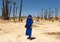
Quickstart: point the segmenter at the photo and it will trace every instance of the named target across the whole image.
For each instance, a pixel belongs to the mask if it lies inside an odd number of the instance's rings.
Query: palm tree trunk
[[[9,5],[8,0],[6,2],[6,10],[5,19],[8,20],[9,20],[9,15],[8,17],[9,12],[9,8],[8,5],[9,7],[8,3]]]
[[[15,22],[15,6],[14,4],[13,13],[13,19]]]
[[[49,21],[50,19],[50,14],[51,8],[49,8]]]
[[[55,8],[55,19],[58,20],[58,10],[59,9]]]
[[[3,7],[2,5],[3,8],[2,9],[2,18],[4,19],[5,12],[4,1],[5,0],[2,0]]]
[[[20,0],[20,12],[19,17],[19,21],[21,21],[22,9],[22,1],[24,0]]]
[[[13,19],[15,22],[15,5],[14,3],[13,12]]]
[[[11,7],[12,9],[11,4],[12,0],[10,0],[10,7],[9,16],[10,18],[11,11]]]
[[[42,17],[44,21],[44,16],[43,7],[42,9]]]
[[[16,8],[16,16],[15,14],[17,20],[17,6]]]

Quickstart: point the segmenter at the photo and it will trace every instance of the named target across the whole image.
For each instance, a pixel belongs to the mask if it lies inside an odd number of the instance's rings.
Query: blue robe
[[[32,32],[32,27],[31,29],[33,21],[32,18],[28,18],[26,22],[26,27],[25,25],[26,29],[26,34],[27,36],[31,36]]]

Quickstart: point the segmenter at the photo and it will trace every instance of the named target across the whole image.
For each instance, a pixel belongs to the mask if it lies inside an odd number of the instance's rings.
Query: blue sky
[[[41,13],[41,10],[43,7],[45,9],[51,8],[53,11],[56,6],[58,8],[58,13],[60,13],[60,0],[23,0],[23,8],[22,8],[22,15],[26,16],[25,15],[29,15],[30,13],[31,15],[41,15],[40,13]],[[16,2],[16,5],[18,7],[18,12],[17,15],[19,15],[19,11],[20,10],[19,7],[20,7],[20,0],[12,0],[14,2],[15,1]],[[0,8],[2,7],[2,0],[0,0]],[[1,13],[2,12],[1,9],[0,9],[0,15],[1,15]],[[12,11],[11,16],[12,16],[13,13],[13,11]],[[60,15],[60,14],[59,15]]]

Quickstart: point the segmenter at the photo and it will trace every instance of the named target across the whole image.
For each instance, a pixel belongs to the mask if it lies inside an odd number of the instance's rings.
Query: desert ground
[[[60,42],[60,22],[56,21],[52,22],[50,21],[44,21],[46,20],[42,21],[42,19],[40,22],[36,22],[34,21],[32,28],[33,29],[32,32],[32,37],[34,37],[36,38],[32,40],[28,40],[26,35],[25,34],[26,29],[25,26],[25,20],[22,22],[16,22],[6,21],[0,20],[0,42]]]

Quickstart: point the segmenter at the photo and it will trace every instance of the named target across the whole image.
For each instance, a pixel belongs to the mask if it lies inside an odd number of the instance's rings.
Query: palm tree
[[[44,15],[45,19],[47,19],[47,15],[48,13],[46,8],[44,11]]]
[[[44,16],[43,7],[42,9],[42,17],[44,21]]]
[[[17,17],[17,9],[18,9],[16,5],[16,19]]]
[[[20,0],[20,9],[19,20],[19,21],[23,20],[21,19],[22,9],[22,1],[24,0]]]
[[[9,17],[10,17],[12,6],[11,7],[12,1],[13,0],[10,0],[10,4],[9,7],[10,5],[9,12]]]
[[[9,1],[7,0],[2,0],[3,7],[2,10],[2,18],[5,20],[9,20],[8,14],[9,10],[8,11],[9,6],[8,8]]]
[[[59,9],[55,8],[55,19],[58,20],[58,10]]]
[[[14,5],[13,10],[13,19],[15,22],[15,10],[16,2],[13,2]]]
[[[49,19],[50,21],[50,16],[51,8],[49,8]]]
[[[6,4],[5,11],[6,9],[5,14],[5,19],[8,20],[9,20],[9,2],[10,1],[6,0]]]
[[[5,12],[4,9],[5,11],[4,0],[2,0],[2,6],[3,4],[2,9],[2,18],[4,19]]]

